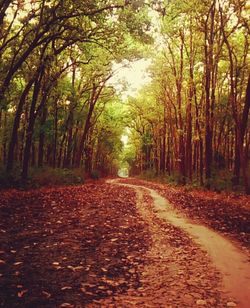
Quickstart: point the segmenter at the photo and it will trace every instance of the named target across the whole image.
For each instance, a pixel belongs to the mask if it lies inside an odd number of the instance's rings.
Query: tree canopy
[[[209,188],[214,186],[216,174],[225,179],[231,178],[232,187],[236,187],[244,183],[245,189],[249,194],[249,152],[250,136],[248,116],[250,104],[249,57],[249,40],[250,26],[248,18],[249,4],[247,0],[167,1],[129,1],[125,0],[67,1],[24,0],[20,1],[0,1],[0,55],[1,59],[0,74],[0,136],[1,144],[0,159],[3,171],[9,174],[19,173],[23,181],[27,181],[30,168],[43,167],[81,169],[89,176],[93,173],[116,174],[120,166],[128,165],[131,174],[149,172],[166,177],[175,177],[180,184],[196,182]],[[151,58],[151,64],[148,70],[151,80],[135,97],[128,97],[125,101],[110,80],[115,75],[114,64],[134,61],[142,58]],[[125,147],[120,141],[123,134],[129,134],[129,143]]]

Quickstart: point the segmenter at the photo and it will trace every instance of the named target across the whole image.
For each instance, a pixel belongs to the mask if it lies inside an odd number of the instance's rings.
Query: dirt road
[[[222,279],[222,288],[226,293],[234,298],[236,302],[228,302],[227,305],[234,306],[234,304],[239,307],[248,308],[250,301],[250,267],[249,256],[246,254],[228,239],[215,232],[209,228],[200,224],[195,223],[185,217],[180,211],[176,211],[173,206],[164,198],[158,194],[155,190],[139,185],[134,185],[123,183],[119,184],[127,187],[134,188],[139,196],[142,194],[148,194],[152,197],[153,209],[155,216],[186,232],[192,239],[192,241],[196,243],[207,252],[212,264],[216,267],[220,274]],[[142,211],[142,202],[140,196],[137,205],[139,210]],[[120,182],[114,181],[112,182],[117,184]],[[149,214],[147,216],[143,215],[145,220]]]
[[[166,206],[166,202],[155,192],[135,187],[121,186],[116,183],[103,183],[97,182],[82,186],[72,187],[46,188],[24,192],[14,190],[2,192],[0,203],[1,224],[0,229],[0,307],[158,307],[245,307],[243,300],[225,286],[224,273],[213,261],[213,256],[209,255],[207,247],[189,232],[190,224],[183,228],[183,217],[175,217],[171,220]],[[181,226],[175,223],[181,220]],[[244,258],[245,266],[249,265]],[[246,273],[246,267],[242,270]]]

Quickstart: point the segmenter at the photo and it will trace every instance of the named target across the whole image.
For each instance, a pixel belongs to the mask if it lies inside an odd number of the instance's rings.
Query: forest
[[[109,308],[113,307],[166,308],[223,308],[227,307],[250,308],[250,135],[249,111],[250,107],[250,0],[0,0],[0,307],[13,308]]]
[[[150,0],[64,1],[58,0],[0,0],[0,183],[1,187],[17,186],[28,182],[33,183],[37,180],[44,183],[57,176],[68,182],[82,182],[84,178],[117,175],[118,169],[127,168],[130,175],[138,175],[146,177],[159,177],[165,180],[217,189],[243,190],[250,194],[249,170],[250,130],[248,117],[250,105],[249,44],[250,25],[249,20],[250,3],[246,0],[194,0],[190,1]],[[124,99],[122,93],[127,86],[125,81],[121,81],[119,87],[110,82],[115,75],[115,65],[120,64],[120,68],[140,59],[151,59],[147,71],[151,80],[141,88],[135,96],[128,96]],[[124,145],[121,139],[125,134],[129,139]]]

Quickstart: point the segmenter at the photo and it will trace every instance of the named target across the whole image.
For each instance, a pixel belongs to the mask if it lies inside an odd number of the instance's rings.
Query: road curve
[[[189,234],[193,238],[194,242],[198,243],[202,248],[206,250],[216,268],[219,270],[222,275],[224,290],[228,295],[234,297],[239,308],[249,308],[250,302],[250,263],[248,257],[234,244],[231,241],[205,226],[197,224],[186,218],[181,213],[177,212],[167,200],[158,194],[155,190],[140,186],[122,183],[122,184],[112,180],[109,183],[121,185],[136,189],[144,190],[150,194],[154,201],[154,206],[158,217],[169,222],[176,227],[180,228]]]

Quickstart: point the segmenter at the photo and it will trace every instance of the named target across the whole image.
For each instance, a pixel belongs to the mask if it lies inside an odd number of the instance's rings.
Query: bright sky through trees
[[[128,135],[122,135],[121,140],[125,146],[126,144],[127,146],[128,140]]]
[[[121,67],[121,64],[114,64],[114,71],[117,71],[110,81],[110,84],[114,85],[117,91],[120,92],[123,100],[126,100],[128,96],[136,97],[139,91],[143,86],[151,81],[151,77],[147,71],[148,68],[151,63],[151,59],[141,59],[133,62],[129,62],[126,66]],[[121,138],[121,140],[126,147],[129,137],[126,133]]]
[[[127,63],[123,62],[122,66],[119,64],[114,64],[114,71],[117,71],[114,75],[110,80],[110,84],[114,85],[117,91],[121,92],[124,101],[128,96],[136,96],[138,92],[143,86],[151,81],[151,79],[147,70],[147,69],[151,63],[151,59],[141,59],[136,61]]]

